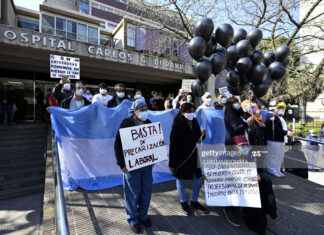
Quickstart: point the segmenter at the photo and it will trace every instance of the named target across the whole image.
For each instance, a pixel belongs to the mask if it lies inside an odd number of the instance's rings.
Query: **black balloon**
[[[287,46],[281,46],[277,48],[276,47],[275,56],[275,60],[281,62],[282,62],[289,56],[290,52],[290,48]]]
[[[212,66],[212,73],[215,75],[219,74],[221,72],[225,69],[227,61],[225,56],[221,53],[215,53],[210,57],[210,61]]]
[[[212,33],[214,29],[214,24],[212,20],[213,19],[207,18],[203,18],[196,22],[195,27],[195,35],[201,37],[202,37],[207,41],[208,41],[210,36]]]
[[[228,60],[227,59],[226,70],[230,71],[228,70],[235,70],[236,69],[235,65],[232,61]]]
[[[247,39],[251,42],[252,46],[252,47],[256,47],[260,42],[262,40],[263,34],[261,30],[256,28],[254,29],[253,29],[247,34],[246,39]]]
[[[265,78],[267,74],[267,67],[263,64],[261,63],[256,65],[252,68],[251,73],[249,77],[249,80],[253,83],[251,84],[257,85],[261,83],[262,83]]]
[[[205,53],[205,56],[209,57],[209,56],[213,54],[216,48],[217,44],[214,34],[213,36],[212,34],[207,42],[207,49]]]
[[[214,52],[216,53],[220,53],[224,54],[225,57],[228,58],[227,50],[223,47],[218,47],[220,48],[216,48]]]
[[[243,75],[247,74],[251,69],[253,65],[253,64],[250,58],[247,57],[243,57],[239,59],[236,64],[236,65],[237,70],[241,76],[241,74]]]
[[[234,34],[234,31],[231,25],[227,24],[221,24],[216,30],[215,34],[216,40],[218,43],[224,47],[226,47],[230,45]]]
[[[233,44],[235,44],[240,41],[245,39],[247,34],[246,30],[242,29],[239,29],[234,31],[234,35],[232,41]]]
[[[248,40],[243,40],[239,41],[236,45],[236,52],[237,56],[241,58],[242,57],[246,57],[250,56],[252,50],[252,46],[250,41]]]
[[[283,66],[283,64],[281,62],[275,61],[273,62],[268,66],[269,74],[271,73],[272,69],[274,69],[274,68],[279,66]]]
[[[193,81],[191,85],[191,90],[194,95],[198,97],[202,96],[205,93],[206,89],[206,84],[201,82],[201,81],[197,79]]]
[[[233,86],[227,83],[227,88],[229,92],[233,95],[242,95],[243,93],[243,91],[240,86]]]
[[[202,59],[196,63],[194,67],[197,79],[198,79],[202,82],[203,82],[207,81],[210,76],[211,76],[212,72],[212,65],[210,61],[208,60]]]
[[[275,60],[275,56],[273,52],[269,51],[269,52],[264,53],[264,61],[263,63],[267,66],[268,66]]]
[[[240,81],[240,77],[238,73],[236,71],[232,70],[228,72],[226,78],[227,83],[234,87],[239,85]]]
[[[289,65],[290,61],[288,57],[286,59],[282,61],[283,66],[286,67]]]
[[[248,88],[249,86],[249,81],[246,75],[240,75],[240,83],[239,85],[242,90],[244,90]]]
[[[270,77],[266,77],[268,78],[260,84],[254,87],[253,90],[254,95],[258,97],[259,98],[260,98],[265,95],[268,91],[272,83],[272,79],[271,81]]]
[[[264,58],[264,56],[262,52],[258,50],[254,50],[256,51],[253,51],[250,57],[251,61],[252,59],[253,64],[259,64],[263,62]]]
[[[230,60],[233,64],[237,64],[236,63],[239,58],[236,53],[236,47],[237,46],[233,45],[227,48],[227,56],[228,60]]]
[[[201,37],[194,37],[194,39],[193,37],[189,43],[188,48],[188,49],[190,56],[194,59],[198,61],[205,53],[207,49],[207,45],[205,40]]]
[[[272,80],[278,80],[282,79],[285,75],[286,73],[286,69],[281,65],[277,66],[276,66],[272,68],[269,75]]]

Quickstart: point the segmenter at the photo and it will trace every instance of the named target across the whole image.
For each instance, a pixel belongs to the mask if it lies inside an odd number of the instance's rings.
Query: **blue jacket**
[[[280,120],[278,116],[272,113],[268,113],[266,116],[265,120],[266,130],[266,140],[280,142],[284,142],[284,138],[287,134],[287,131],[283,130],[283,128]],[[272,117],[275,116],[275,120],[273,121],[269,119]]]

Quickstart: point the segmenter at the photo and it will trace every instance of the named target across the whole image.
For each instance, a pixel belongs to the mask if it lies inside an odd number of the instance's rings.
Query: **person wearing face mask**
[[[236,97],[233,96],[228,99],[227,100],[225,108],[224,119],[226,130],[226,136],[225,141],[226,147],[229,151],[230,150],[232,145],[233,145],[233,137],[236,136],[245,135],[245,133],[248,127],[252,122],[254,117],[250,117],[246,120],[243,116],[243,111],[241,108],[239,101]]]
[[[67,76],[63,76],[59,83],[59,84],[56,85],[53,96],[57,100],[58,106],[61,106],[62,101],[72,96],[73,94],[73,92],[71,90],[71,83]]]
[[[142,94],[142,91],[140,90],[136,90],[134,97],[134,100],[141,99],[144,101],[145,101],[145,99]]]
[[[113,97],[109,95],[108,95],[107,91],[107,87],[105,83],[100,83],[99,86],[99,94],[96,94],[93,98],[92,103],[99,103],[103,105],[107,106],[107,104]]]
[[[61,105],[59,106],[62,108],[72,110],[80,108],[92,104],[83,96],[86,88],[85,89],[84,85],[82,81],[77,81],[75,84],[75,90],[73,96],[70,97],[62,101]]]
[[[305,138],[309,140],[308,142],[307,140],[306,147],[306,154],[307,162],[309,163],[308,168],[311,171],[318,171],[320,170],[316,167],[320,148],[318,143],[314,142],[312,142],[313,140],[316,141],[320,141],[319,137],[317,136],[316,135],[314,130],[312,129],[313,130],[309,130],[309,135]]]
[[[286,123],[282,117],[285,112],[286,104],[282,102],[275,107],[274,112],[269,112],[266,116],[265,120],[266,130],[267,152],[264,159],[264,166],[269,173],[277,177],[281,177],[286,176],[280,171],[282,164],[285,153],[285,138],[288,133],[287,126],[286,128]],[[290,131],[288,135],[293,135]]]
[[[169,93],[164,103],[164,106],[165,110],[169,110],[172,109],[172,102],[174,98],[173,95],[173,93]]]
[[[186,95],[180,95],[178,98],[177,104],[176,107],[177,109],[181,109],[179,108],[183,105],[181,104],[187,103],[187,99]]]
[[[288,150],[285,154],[284,163],[285,167],[285,171],[306,179],[308,179],[308,166],[306,158],[304,153],[302,150],[302,143],[299,141],[293,141],[291,144],[291,149]]]
[[[197,150],[196,145],[206,134],[206,130],[201,130],[197,120],[194,117],[194,113],[195,109],[193,103],[186,103],[182,104],[179,112],[175,118],[172,127],[170,138],[169,161],[169,169],[176,178],[176,185],[180,198],[181,206],[183,210],[187,215],[191,214],[191,208],[193,209],[202,211],[203,212],[207,212],[206,207],[201,205],[198,201],[199,194],[203,178],[201,168],[198,168],[197,161]],[[192,180],[192,192],[191,207],[188,204],[185,192],[184,180]]]
[[[125,206],[127,216],[126,217],[129,224],[133,232],[137,233],[141,233],[141,223],[146,227],[151,227],[151,222],[147,214],[149,207],[151,198],[153,177],[152,174],[152,165],[128,172],[125,163],[122,145],[119,131],[118,130],[115,142],[114,147],[117,163],[123,173],[123,182]],[[123,120],[121,124],[119,129],[151,123],[148,119],[148,115],[147,106],[146,102],[141,99],[136,99],[133,103],[130,109],[132,116]]]
[[[209,92],[205,92],[205,93],[202,97],[203,104],[198,107],[198,109],[215,109],[215,107],[213,105],[212,97],[210,93]]]
[[[83,96],[90,102],[92,102],[94,96],[92,95],[89,89],[88,88],[85,92],[85,94]]]
[[[125,100],[129,100],[125,93],[126,91],[126,86],[124,84],[120,83],[119,83],[115,85],[115,95],[112,99],[108,101],[107,106],[108,107],[115,107],[119,105]]]
[[[179,98],[184,96],[185,94],[185,90],[183,89],[179,89],[178,94],[172,101],[172,105],[173,109],[177,109],[179,107],[177,107],[179,102]]]
[[[217,98],[217,102],[215,102],[214,106],[216,110],[223,110],[225,106],[227,101],[227,97],[223,94],[219,95]]]

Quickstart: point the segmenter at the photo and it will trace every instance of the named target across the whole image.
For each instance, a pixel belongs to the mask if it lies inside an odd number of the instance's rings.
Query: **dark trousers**
[[[11,104],[1,104],[0,107],[0,122],[3,122],[5,120],[5,116],[4,115],[6,114],[7,123],[10,124],[11,124],[12,114],[13,109],[13,105]]]

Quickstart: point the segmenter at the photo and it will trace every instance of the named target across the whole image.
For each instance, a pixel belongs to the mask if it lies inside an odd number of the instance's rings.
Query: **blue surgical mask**
[[[141,99],[142,97],[142,95],[138,94],[140,95],[137,95],[133,98],[137,99]]]
[[[139,114],[137,115],[140,120],[142,121],[146,121],[148,117],[148,112],[146,111],[142,111],[144,112],[139,112]]]
[[[185,118],[191,121],[192,120],[193,120],[195,113],[185,113],[183,114]]]
[[[224,98],[221,99],[221,103],[224,104],[226,104],[227,100],[228,99],[224,97]]]
[[[117,95],[117,97],[121,99],[125,97],[125,93],[123,92],[118,92]]]
[[[239,154],[243,156],[247,156],[248,155],[250,151],[250,147],[248,146],[240,146],[239,149]]]
[[[233,106],[235,110],[239,110],[240,108],[240,104],[238,103],[234,103]]]
[[[206,105],[208,106],[212,105],[211,104],[212,99],[211,98],[207,98],[206,101]]]

